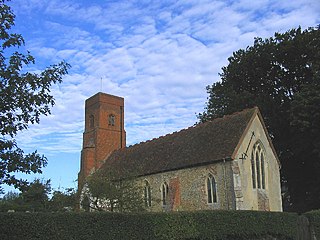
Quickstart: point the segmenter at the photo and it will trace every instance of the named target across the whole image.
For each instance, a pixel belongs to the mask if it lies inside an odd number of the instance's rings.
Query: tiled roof
[[[207,164],[231,157],[241,138],[250,120],[256,112],[256,108],[248,109],[204,123],[155,139],[115,151],[108,157],[100,170],[111,169],[122,176],[124,172],[133,174],[139,176],[185,168]]]

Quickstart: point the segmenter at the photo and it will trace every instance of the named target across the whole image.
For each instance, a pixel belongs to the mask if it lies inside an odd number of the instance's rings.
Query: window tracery
[[[208,178],[207,176],[207,184],[206,182],[207,188],[207,201],[209,204],[218,202],[217,201],[217,195],[216,182],[214,176],[212,174],[209,174]]]
[[[253,147],[253,148],[251,156],[251,162],[252,180],[253,188],[264,189],[265,189],[265,154],[263,149],[264,149],[262,144],[259,140]]]

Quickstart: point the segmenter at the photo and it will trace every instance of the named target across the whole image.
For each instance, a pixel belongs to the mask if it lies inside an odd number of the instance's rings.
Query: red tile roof
[[[116,172],[122,177],[124,172],[133,174],[136,176],[140,176],[197,166],[208,164],[225,159],[230,159],[251,119],[257,111],[257,108],[251,108],[229,115],[204,123],[170,134],[152,140],[114,151],[106,160],[100,170],[111,169]]]

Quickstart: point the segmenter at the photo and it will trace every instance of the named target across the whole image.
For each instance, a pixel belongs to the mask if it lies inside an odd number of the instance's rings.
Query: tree
[[[51,198],[49,203],[50,205],[50,210],[53,211],[57,212],[74,211],[76,206],[78,197],[77,196],[77,192],[72,188],[68,188],[63,192],[59,190],[54,191]]]
[[[1,135],[0,140],[0,191],[2,184],[12,185],[16,187],[20,187],[28,183],[26,180],[16,178],[14,173],[19,172],[30,174],[31,173],[41,173],[41,168],[46,166],[47,160],[44,156],[39,155],[36,151],[30,154],[25,155],[23,150],[19,148],[15,140],[15,137],[19,131],[28,128],[29,124],[39,123],[41,115],[46,115],[50,114],[50,106],[54,105],[54,99],[50,92],[50,87],[54,84],[61,83],[63,75],[67,74],[70,65],[64,62],[59,63],[51,66],[39,73],[32,73],[25,70],[28,66],[36,63],[34,57],[28,52],[22,53],[21,48],[24,44],[24,39],[20,34],[12,33],[11,29],[14,25],[15,15],[9,6],[5,4],[7,0],[0,0],[0,131]]]
[[[294,156],[299,156],[299,158],[293,158],[294,164],[287,162],[283,163],[283,167],[287,169],[288,178],[291,180],[290,185],[299,186],[301,182],[306,182],[306,184],[292,192],[290,197],[296,199],[300,196],[304,196],[304,199],[296,203],[298,209],[305,210],[306,205],[310,209],[318,209],[320,206],[320,177],[319,173],[320,167],[320,91],[320,84],[309,84],[302,87],[301,91],[294,96],[289,112],[290,112],[290,125],[292,140],[291,138],[292,152]]]
[[[21,197],[19,193],[10,191],[4,195],[2,199],[0,199],[0,212],[7,212],[11,210],[16,211],[26,211],[27,209],[23,204],[22,198]]]
[[[222,68],[221,80],[206,88],[209,95],[205,110],[199,117],[201,123],[236,111],[255,106],[259,107],[265,120],[269,132],[279,156],[282,166],[282,180],[287,183],[290,199],[290,210],[305,211],[314,208],[320,208],[319,191],[320,180],[315,173],[320,171],[319,165],[320,157],[315,153],[319,152],[318,137],[311,139],[314,134],[318,134],[319,126],[314,118],[319,112],[319,104],[317,96],[320,82],[320,27],[303,30],[299,27],[283,33],[275,33],[274,37],[266,39],[256,38],[253,46],[234,52],[232,56],[228,58],[229,64]],[[308,96],[312,91],[313,97]]]
[[[27,206],[28,210],[33,212],[36,211],[36,212],[43,211],[47,211],[49,207],[49,195],[51,191],[51,185],[50,180],[46,180],[46,181],[38,179],[35,179],[34,181],[27,186],[23,187],[21,195],[23,202],[24,205]]]
[[[76,191],[72,188],[68,188],[64,191],[57,190],[52,193],[51,199],[49,199],[51,192],[51,185],[50,180],[45,180],[35,179],[35,180],[22,188],[20,192],[10,192],[6,193],[0,201],[0,212],[6,212],[9,210],[13,210],[17,212],[24,212],[28,211],[33,212],[43,212],[50,211],[59,212],[74,211],[76,206],[77,200],[77,195]]]
[[[123,180],[119,180],[111,171],[107,172],[99,171],[99,170],[87,178],[87,193],[82,196],[83,200],[82,205],[85,208],[89,206],[92,209],[100,211],[133,212],[144,211],[144,205],[143,196],[141,188],[137,185],[135,179],[128,178]],[[90,205],[88,202],[84,202],[90,200]]]
[[[0,200],[0,211],[5,212],[9,210],[13,210],[18,212],[33,211],[31,212],[38,211],[36,212],[43,211],[49,211],[49,195],[51,191],[51,187],[50,180],[45,180],[35,179],[35,180],[22,188],[20,192],[9,192],[4,195],[3,199]]]

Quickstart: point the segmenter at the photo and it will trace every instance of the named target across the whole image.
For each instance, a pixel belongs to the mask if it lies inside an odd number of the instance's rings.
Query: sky
[[[52,93],[56,102],[51,115],[41,118],[40,124],[30,126],[28,130],[19,133],[17,137],[18,144],[27,152],[37,151],[48,158],[48,164],[41,175],[32,175],[27,178],[31,180],[35,178],[51,179],[52,186],[56,191],[71,187],[77,188],[77,176],[80,166],[80,156],[84,126],[84,100],[100,91],[125,98],[125,128],[127,135],[127,146],[161,136],[193,125],[197,120],[197,114],[203,112],[207,99],[206,86],[220,80],[221,67],[228,65],[228,58],[233,52],[253,44],[255,37],[269,38],[276,32],[283,32],[301,25],[303,29],[320,25],[320,3],[316,0],[240,0],[236,1],[228,0],[223,1],[209,0],[120,0],[116,1],[106,0],[12,0],[9,4],[16,15],[14,31],[22,34],[26,42],[25,47],[36,58],[36,64],[29,67],[29,71],[38,71],[64,60],[72,66],[68,75],[63,77],[63,83],[52,87]]]

